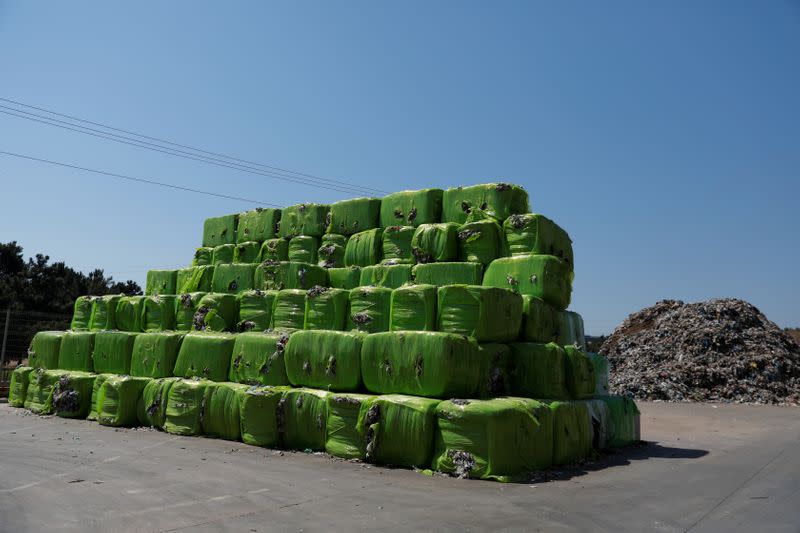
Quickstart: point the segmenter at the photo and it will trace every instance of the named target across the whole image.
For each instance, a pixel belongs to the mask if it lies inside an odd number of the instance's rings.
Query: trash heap
[[[202,245],[188,268],[148,271],[145,296],[78,297],[70,332],[40,331],[31,342],[29,365],[14,372],[10,403],[38,413],[91,419],[108,426],[150,426],[174,434],[211,436],[265,447],[327,452],[337,457],[442,472],[458,476],[509,481],[552,466],[583,460],[602,449],[627,445],[639,439],[638,410],[631,399],[607,395],[608,366],[604,357],[584,353],[583,319],[569,307],[573,275],[572,243],[566,232],[545,216],[529,213],[527,193],[519,186],[500,183],[466,187],[397,192],[382,198],[360,198],[329,204],[301,204],[282,209],[261,209],[205,220]]]

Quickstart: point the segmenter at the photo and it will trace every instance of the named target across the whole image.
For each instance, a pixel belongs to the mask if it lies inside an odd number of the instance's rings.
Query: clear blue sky
[[[137,2],[121,8],[106,2],[0,2],[0,96],[192,145],[387,190],[480,183],[500,179],[524,185],[529,192],[533,209],[554,219],[570,232],[577,253],[573,308],[584,315],[589,334],[607,333],[632,312],[666,297],[695,301],[716,296],[748,299],[782,326],[800,326],[800,238],[800,3],[776,0],[765,2],[399,2]],[[40,251],[80,269],[102,267],[117,279],[144,280],[146,269],[188,265],[206,217],[249,209],[247,204],[135,184],[0,156],[0,241],[19,240],[28,256]],[[286,205],[303,201],[330,202],[349,196],[170,157],[0,115],[0,149]]]

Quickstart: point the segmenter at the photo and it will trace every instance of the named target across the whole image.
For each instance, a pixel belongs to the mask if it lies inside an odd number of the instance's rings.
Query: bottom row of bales
[[[149,426],[178,435],[206,435],[264,447],[308,451],[326,451],[334,456],[380,464],[427,469],[465,477],[510,481],[535,471],[588,458],[600,450],[628,445],[639,440],[639,412],[633,400],[612,395],[574,401],[553,401],[511,397],[501,397],[484,400],[442,400],[397,394],[375,395],[278,386],[261,386],[174,377],[154,378],[20,367],[13,373],[9,403],[37,413],[96,420],[103,425],[119,427]]]

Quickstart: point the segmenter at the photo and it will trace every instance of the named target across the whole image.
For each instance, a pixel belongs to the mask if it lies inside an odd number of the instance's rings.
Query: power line
[[[177,190],[232,200],[236,200],[253,204],[280,208],[281,206],[265,202],[257,201],[235,196],[226,195],[167,183],[154,180],[129,176],[101,170],[94,169],[36,157],[7,151],[0,151],[0,155],[10,156],[39,162],[93,173],[140,183],[154,185]]]
[[[370,194],[388,194],[388,192],[376,188],[351,184],[342,180],[321,177],[311,174],[292,170],[269,164],[261,163],[195,147],[115,127],[105,124],[58,112],[48,109],[5,98],[0,97],[0,101],[3,101],[28,108],[33,109],[64,118],[100,127],[105,129],[119,132],[159,143],[186,149],[195,152],[228,160],[228,162],[237,162],[287,174],[310,180],[362,191],[371,191]]]

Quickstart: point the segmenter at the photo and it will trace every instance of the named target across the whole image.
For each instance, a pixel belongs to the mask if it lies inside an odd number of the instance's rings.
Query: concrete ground
[[[86,421],[34,416],[4,403],[0,405],[0,531],[15,532],[53,530],[106,531],[273,531],[440,530],[609,531],[800,531],[800,409],[788,407],[642,403],[642,436],[648,443],[603,458],[585,467],[551,472],[548,480],[521,484],[509,484],[426,476],[410,471],[335,460],[327,456],[276,451],[205,438],[179,437],[148,430],[117,430]]]

